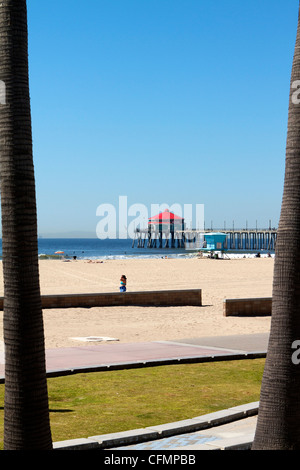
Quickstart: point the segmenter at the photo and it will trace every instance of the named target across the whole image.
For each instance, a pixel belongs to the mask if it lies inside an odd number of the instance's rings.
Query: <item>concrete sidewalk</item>
[[[86,346],[76,346],[69,348],[59,348],[46,350],[46,361],[47,373],[49,377],[54,376],[73,374],[83,372],[103,371],[124,368],[148,367],[157,365],[196,362],[203,362],[227,359],[240,359],[258,357],[264,357],[267,349],[268,334],[257,334],[253,335],[240,335],[217,337],[192,338],[173,341],[163,341],[132,343],[122,343],[90,344]],[[0,357],[0,382],[4,382],[4,370],[5,356],[3,351]]]

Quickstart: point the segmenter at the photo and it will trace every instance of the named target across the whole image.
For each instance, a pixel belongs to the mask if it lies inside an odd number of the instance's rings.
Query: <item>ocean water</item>
[[[114,239],[106,239],[106,240],[83,238],[39,238],[38,243],[38,247],[39,257],[42,259],[46,257],[55,259],[59,256],[63,256],[68,259],[73,259],[76,255],[76,259],[89,259],[93,260],[98,259],[114,259],[147,258],[160,258],[164,257],[173,258],[188,258],[193,256],[197,253],[198,249],[191,249],[177,248],[173,249],[167,248],[138,248],[136,241],[133,248],[131,239],[124,240]],[[237,250],[226,252],[226,257],[234,258],[241,257],[254,257],[258,250]],[[0,260],[2,256],[2,242],[0,238]],[[267,251],[259,250],[262,256],[267,255]],[[56,255],[57,250],[64,253],[61,255]],[[272,257],[275,252],[271,252]]]
[[[159,249],[137,248],[137,242],[133,248],[131,239],[124,240],[114,239],[99,240],[101,239],[83,239],[77,238],[69,239],[65,238],[61,239],[52,239],[42,238],[38,240],[39,256],[47,255],[52,257],[56,251],[63,251],[65,257],[73,258],[75,255],[77,259],[107,259],[142,258],[157,258],[165,256],[171,257],[190,256],[190,252],[183,249]]]

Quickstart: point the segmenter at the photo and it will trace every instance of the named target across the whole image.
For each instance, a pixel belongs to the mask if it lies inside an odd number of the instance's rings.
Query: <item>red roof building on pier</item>
[[[148,223],[148,230],[166,230],[170,231],[179,230],[184,230],[184,218],[180,217],[166,209],[165,211],[158,214],[154,216],[149,218]]]

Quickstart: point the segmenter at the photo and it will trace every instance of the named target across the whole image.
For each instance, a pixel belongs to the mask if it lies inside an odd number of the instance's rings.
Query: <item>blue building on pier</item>
[[[205,233],[204,238],[206,243],[206,247],[204,249],[207,251],[226,251],[225,245],[226,239],[226,234],[222,233],[217,233],[211,232],[213,233]]]

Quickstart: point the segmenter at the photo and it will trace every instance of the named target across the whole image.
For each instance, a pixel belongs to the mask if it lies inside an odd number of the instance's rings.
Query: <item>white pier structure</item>
[[[188,230],[152,230],[148,229],[135,230],[135,238],[133,239],[132,248],[137,243],[137,248],[179,248],[195,250],[200,250],[205,247],[205,235],[214,232],[219,232],[226,234],[226,238],[223,249],[235,251],[239,250],[244,251],[257,251],[261,250],[270,251],[274,251],[275,249],[277,234],[277,229],[273,228],[265,229],[216,229],[212,230],[206,229],[201,231],[192,229]]]

